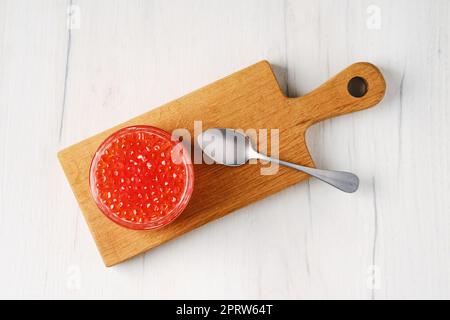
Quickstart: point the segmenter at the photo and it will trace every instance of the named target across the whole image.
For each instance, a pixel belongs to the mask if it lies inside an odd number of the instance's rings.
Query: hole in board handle
[[[368,86],[367,82],[364,78],[356,76],[349,80],[347,87],[347,89],[350,95],[356,98],[358,98],[362,97],[366,94],[368,90]]]

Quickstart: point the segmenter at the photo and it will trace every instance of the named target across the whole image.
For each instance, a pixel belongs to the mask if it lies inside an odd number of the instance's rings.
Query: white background
[[[137,1],[59,0],[37,1],[0,0],[0,298],[342,298],[347,299],[450,298],[450,87],[450,1],[380,1],[299,1],[217,1]],[[356,172],[361,178],[360,191],[351,195],[342,193],[316,180],[300,184],[201,228],[121,265],[108,269],[104,267],[81,213],[56,158],[56,151],[256,62],[265,58],[275,66],[282,89],[292,97],[304,94],[353,62],[370,61],[382,69],[388,84],[387,95],[380,105],[365,111],[325,121],[310,129],[307,140],[317,166]],[[71,14],[71,27],[67,29],[68,9]]]

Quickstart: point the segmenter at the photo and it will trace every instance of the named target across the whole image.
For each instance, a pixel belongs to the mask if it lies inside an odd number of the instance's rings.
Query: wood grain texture
[[[376,67],[368,63],[355,63],[312,92],[301,98],[289,99],[282,94],[269,63],[264,61],[256,64],[185,96],[106,131],[85,140],[58,153],[60,161],[106,265],[111,266],[126,260],[231,212],[270,195],[307,178],[307,174],[281,167],[276,174],[264,175],[260,173],[260,166],[248,164],[238,168],[232,168],[218,165],[194,164],[195,178],[193,196],[183,214],[170,224],[160,229],[144,231],[129,230],[115,224],[103,215],[91,197],[89,186],[89,167],[95,152],[104,139],[118,129],[132,125],[152,125],[170,132],[180,129],[187,129],[195,138],[194,121],[200,121],[204,130],[209,128],[222,127],[239,129],[270,130],[279,130],[279,154],[282,159],[308,166],[314,166],[305,142],[305,130],[316,122],[332,117],[368,108],[378,103],[384,95],[386,89],[384,78]],[[357,98],[351,96],[347,89],[349,81],[355,77],[361,77],[366,81],[368,90],[364,96]],[[270,135],[267,144],[272,146]]]
[[[450,122],[448,85],[450,77],[450,3],[446,0],[317,0],[207,0],[0,0],[0,253],[0,298],[119,299],[446,299],[450,299]],[[388,85],[385,98],[377,107],[320,122],[307,129],[306,140],[311,156],[318,167],[355,172],[362,181],[356,194],[347,195],[313,179],[295,185],[175,239],[158,248],[111,268],[105,268],[79,207],[55,155],[57,151],[252,64],[261,60],[270,60],[283,92],[290,97],[303,96],[355,61],[371,61],[381,69]],[[67,29],[68,8],[71,4],[80,8],[80,28]],[[378,16],[379,25],[368,25]]]

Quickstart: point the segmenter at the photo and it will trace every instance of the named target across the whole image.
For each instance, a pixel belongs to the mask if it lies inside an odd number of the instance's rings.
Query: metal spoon
[[[335,187],[347,193],[354,193],[358,188],[359,184],[359,180],[357,176],[351,173],[347,172],[327,170],[313,168],[295,164],[270,157],[266,155],[257,152],[253,147],[249,137],[233,129],[219,128],[214,128],[205,131],[197,137],[198,144],[206,155],[217,163],[229,166],[239,166],[244,164],[251,159],[258,159],[280,164],[306,173]]]

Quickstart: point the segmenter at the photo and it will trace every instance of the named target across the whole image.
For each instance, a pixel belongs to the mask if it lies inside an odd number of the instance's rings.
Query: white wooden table
[[[443,0],[260,1],[210,1],[50,0],[46,1],[0,0],[0,298],[349,298],[353,299],[450,298],[450,41],[450,2]],[[361,188],[356,194],[347,195],[315,180],[298,185],[219,220],[121,265],[108,269],[104,267],[81,213],[56,158],[56,151],[262,59],[266,59],[276,66],[277,75],[285,92],[291,96],[303,95],[354,61],[370,61],[381,67],[388,84],[388,93],[381,105],[362,112],[326,121],[312,128],[307,136],[314,160],[318,166],[355,172],[361,177]]]

